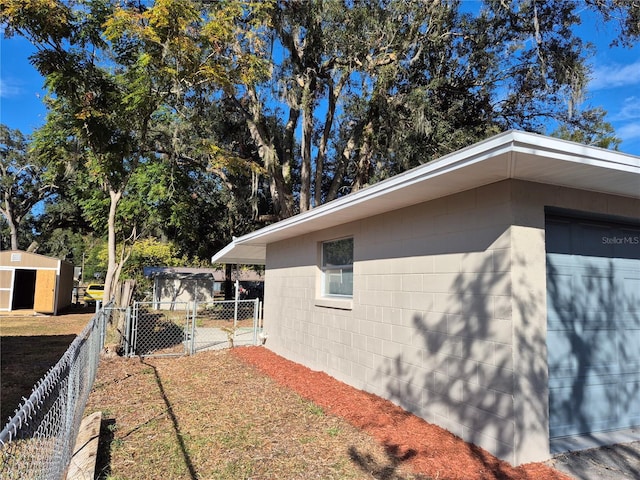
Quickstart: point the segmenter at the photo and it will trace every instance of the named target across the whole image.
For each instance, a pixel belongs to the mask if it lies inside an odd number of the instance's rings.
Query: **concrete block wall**
[[[511,284],[511,226],[510,186],[507,181],[268,246],[265,285],[265,324],[269,337],[267,347],[286,357],[315,369],[322,370],[347,383],[379,395],[510,461],[514,461],[515,422],[514,417],[514,362]],[[342,308],[326,308],[318,302],[320,242],[347,236],[354,237],[354,293],[352,303]]]
[[[506,181],[268,246],[265,291],[265,325],[269,334],[267,347],[284,356],[383,397],[516,465],[549,458],[548,415],[548,379],[546,343],[546,270],[544,230],[545,206],[636,218],[640,218],[639,200],[518,181]],[[348,236],[354,236],[354,300],[329,308],[318,299],[320,242]]]

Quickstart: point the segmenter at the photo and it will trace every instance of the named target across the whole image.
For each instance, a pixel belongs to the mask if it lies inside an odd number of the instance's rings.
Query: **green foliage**
[[[62,176],[53,160],[41,157],[33,151],[30,140],[23,135],[19,130],[12,130],[2,123],[0,127],[0,213],[9,230],[10,248],[14,250],[19,248],[19,232],[23,223],[31,213],[34,206],[49,197],[56,191],[58,182],[62,180]]]
[[[144,276],[144,267],[161,266],[190,266],[192,262],[186,257],[180,255],[177,246],[170,242],[162,242],[155,238],[149,237],[140,240],[136,242],[132,249],[130,258],[123,268],[121,274],[121,279],[134,279],[136,282],[136,297],[140,299],[144,298],[145,294],[151,291],[152,287],[152,280]],[[98,265],[106,265],[108,258],[108,249],[106,244],[102,244],[100,248],[95,253],[95,260]],[[118,245],[117,249],[121,250],[124,246]]]
[[[96,240],[95,242],[86,246],[84,261],[84,267],[83,276],[85,283],[95,280],[105,281],[104,280],[107,268],[107,260],[103,252],[106,252],[107,248],[106,242],[103,240]]]
[[[396,0],[361,2],[243,1],[206,2],[187,0],[156,0],[152,2],[116,2],[112,0],[1,0],[0,21],[7,35],[24,35],[38,48],[31,62],[46,78],[48,114],[46,126],[34,134],[31,151],[25,148],[27,140],[16,138],[14,150],[46,174],[20,184],[42,187],[45,181],[58,188],[45,202],[45,218],[33,219],[43,249],[77,258],[81,251],[79,236],[107,238],[110,251],[105,267],[115,276],[130,252],[137,239],[155,237],[175,245],[174,257],[202,263],[231,239],[275,220],[295,214],[513,127],[541,133],[551,129],[559,137],[613,149],[620,143],[602,111],[584,103],[592,46],[574,33],[581,20],[574,0],[485,0],[471,8],[461,1],[415,2]],[[588,1],[582,6],[618,28],[618,42],[625,45],[638,38],[638,8],[621,0]],[[28,234],[28,209],[19,214],[22,224],[12,235]]]
[[[566,124],[560,126],[556,131],[552,132],[552,136],[587,145],[596,146],[602,148],[617,150],[621,140],[615,136],[615,132],[611,124],[604,120],[606,113],[601,109],[592,109],[583,114],[589,118],[589,123],[594,126],[591,128],[577,128]]]

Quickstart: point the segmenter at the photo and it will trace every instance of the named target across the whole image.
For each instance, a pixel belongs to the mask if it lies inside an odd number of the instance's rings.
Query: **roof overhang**
[[[212,263],[266,264],[266,248],[268,244],[435,199],[507,179],[516,179],[636,198],[640,198],[640,157],[520,131],[508,131],[363,189],[359,191],[237,238],[212,257]]]

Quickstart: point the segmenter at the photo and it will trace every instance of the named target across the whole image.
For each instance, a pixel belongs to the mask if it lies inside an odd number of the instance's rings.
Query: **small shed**
[[[153,289],[152,298],[154,303],[192,302],[212,302],[216,297],[223,296],[225,276],[224,270],[220,269],[189,267],[145,267],[143,275],[153,278]],[[251,297],[261,296],[263,277],[254,270],[233,270],[232,280],[239,280],[242,290],[254,293]],[[255,292],[261,292],[257,296]]]
[[[236,239],[213,257],[212,262],[265,264],[264,326],[268,336],[266,347],[285,357],[387,399],[514,464],[545,460],[555,452],[638,439],[640,412],[640,157],[523,132],[510,131]]]
[[[72,304],[73,276],[73,264],[60,259],[22,251],[0,251],[0,311],[27,310],[33,310],[38,313],[55,314]]]

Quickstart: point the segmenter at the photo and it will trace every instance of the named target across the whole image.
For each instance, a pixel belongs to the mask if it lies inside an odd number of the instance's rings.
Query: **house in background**
[[[548,459],[553,452],[639,439],[640,416],[640,157],[512,130],[293,217],[235,239],[211,259],[217,263],[265,264],[264,328],[268,336],[266,347],[285,357],[390,400],[426,420],[439,425],[515,465]]]
[[[153,285],[152,300],[154,304],[175,302],[179,303],[196,301],[201,302],[211,302],[224,296],[224,290],[225,274],[224,270],[218,269],[190,267],[144,267],[144,276],[153,278]],[[232,273],[232,281],[238,280],[243,291],[247,292],[251,298],[262,297],[263,276],[252,270],[246,269],[235,269]]]
[[[23,251],[0,251],[0,311],[27,310],[33,310],[38,313],[56,314],[65,308],[70,306],[72,302],[72,291],[74,286],[73,275],[74,271],[73,265],[63,260]]]

